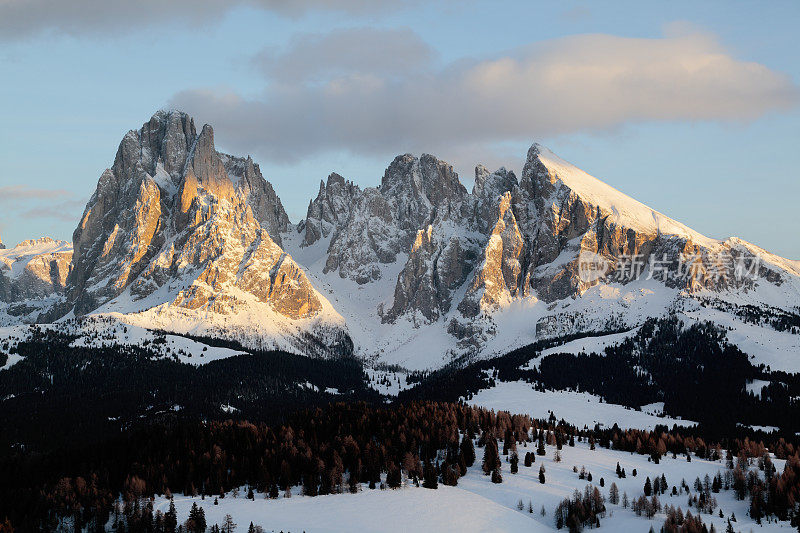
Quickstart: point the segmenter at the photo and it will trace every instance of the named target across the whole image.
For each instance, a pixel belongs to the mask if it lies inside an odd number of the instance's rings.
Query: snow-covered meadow
[[[587,426],[592,429],[597,423],[602,427],[611,427],[616,423],[620,428],[653,429],[656,425],[677,426],[694,426],[695,422],[669,417],[662,414],[663,404],[653,404],[643,407],[638,411],[621,405],[604,402],[601,397],[584,392],[566,391],[536,391],[531,384],[521,381],[514,382],[498,382],[494,387],[481,390],[469,400],[470,404],[496,410],[506,410],[513,413],[524,413],[538,419],[548,419],[552,413],[558,421],[562,419],[579,427]]]
[[[294,487],[290,498],[267,499],[264,494],[257,493],[252,501],[246,497],[246,487],[240,488],[237,498],[228,492],[224,498],[204,497],[174,496],[179,523],[185,521],[193,502],[204,509],[208,525],[221,524],[228,513],[241,530],[246,530],[251,522],[269,531],[316,532],[374,531],[391,532],[422,531],[555,531],[554,510],[560,501],[571,496],[575,490],[583,491],[589,482],[572,470],[585,468],[592,476],[592,483],[606,498],[606,515],[600,520],[602,529],[608,531],[648,531],[651,526],[658,531],[666,516],[662,511],[650,519],[635,514],[631,509],[607,501],[611,484],[616,483],[621,497],[625,493],[631,501],[642,494],[646,478],[665,476],[669,489],[660,499],[662,505],[680,506],[686,513],[689,494],[682,490],[675,496],[670,495],[673,485],[680,488],[683,481],[691,488],[697,480],[726,470],[725,460],[709,461],[693,457],[689,463],[684,456],[665,456],[658,465],[648,460],[649,456],[599,448],[592,450],[584,440],[574,447],[564,446],[560,451],[561,462],[555,462],[556,446],[546,446],[546,456],[537,456],[531,467],[519,466],[519,473],[511,474],[507,455],[502,458],[503,483],[495,484],[483,474],[480,464],[484,449],[476,447],[477,461],[453,488],[440,483],[436,490],[417,487],[406,479],[401,489],[368,489],[364,483],[357,494],[340,494],[311,497],[302,496],[300,487]],[[727,520],[735,514],[734,530],[739,531],[793,531],[788,522],[757,524],[747,516],[748,500],[737,501],[731,490],[713,494],[719,504],[712,515],[702,514],[702,521],[720,532],[725,531]],[[168,511],[169,501],[160,496],[154,503],[155,510]],[[626,477],[620,480],[615,473],[617,462],[626,472]],[[536,444],[518,448],[521,458],[527,450],[534,452]],[[545,484],[539,483],[539,467],[545,465]],[[774,459],[777,472],[783,471],[784,461]],[[517,509],[521,500],[523,509]]]

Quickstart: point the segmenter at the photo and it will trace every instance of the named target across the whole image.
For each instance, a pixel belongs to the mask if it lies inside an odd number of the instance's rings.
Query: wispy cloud
[[[55,0],[0,0],[0,39],[10,40],[24,38],[44,32],[52,32],[80,36],[88,33],[110,35],[149,26],[182,24],[188,26],[214,22],[231,10],[244,6],[290,17],[299,17],[310,11],[340,12],[352,15],[373,15],[421,4],[421,0],[191,0],[79,0],[75,1]]]
[[[71,193],[65,190],[57,189],[48,189],[34,188],[23,185],[11,185],[9,186],[0,186],[0,202],[6,203],[11,201],[20,200],[37,200],[61,198],[69,196]]]
[[[26,220],[47,218],[70,223],[77,223],[85,201],[71,198],[73,193],[60,189],[51,189],[35,188],[20,184],[0,187],[0,203],[5,214],[12,213],[12,218],[19,220]]]
[[[365,27],[361,28],[335,30],[329,33],[303,33],[295,35],[287,47],[265,50],[255,58],[256,66],[260,67],[271,82],[292,84],[317,82],[348,75],[378,76],[385,78],[404,76],[429,68],[436,52],[414,32],[408,28],[394,29],[381,29]]]
[[[26,219],[31,219],[48,218],[71,224],[77,224],[85,204],[82,200],[70,200],[69,201],[61,202],[54,204],[48,204],[36,206],[21,212],[20,216]]]
[[[293,41],[285,50],[271,50],[258,57],[268,77],[262,97],[254,98],[204,89],[188,90],[175,95],[170,105],[189,111],[215,127],[231,146],[277,161],[290,161],[325,150],[347,150],[360,154],[383,154],[406,150],[449,150],[488,143],[524,141],[567,133],[601,131],[629,123],[649,121],[749,121],[773,111],[790,108],[798,103],[800,89],[789,77],[760,64],[737,59],[710,35],[698,32],[647,39],[598,34],[580,35],[536,43],[491,59],[464,60],[445,65],[436,64],[435,54],[407,30],[355,30]],[[386,50],[399,50],[400,59],[385,54]],[[362,48],[377,47],[375,54]]]

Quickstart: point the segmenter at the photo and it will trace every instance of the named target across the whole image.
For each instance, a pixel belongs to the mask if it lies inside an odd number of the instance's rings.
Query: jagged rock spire
[[[252,303],[265,304],[281,320],[309,319],[318,315],[326,304],[299,267],[281,248],[280,232],[288,230],[289,220],[275,192],[250,158],[234,157],[215,151],[213,127],[205,125],[197,135],[192,118],[184,113],[160,111],[139,129],[128,132],[121,142],[113,167],[104,172],[74,235],[76,247],[70,282],[70,300],[77,315],[100,309],[126,311],[147,309],[158,303],[168,306],[159,315],[181,311],[183,319],[193,311],[203,311],[194,319],[198,320],[209,313],[225,315],[257,312]]]

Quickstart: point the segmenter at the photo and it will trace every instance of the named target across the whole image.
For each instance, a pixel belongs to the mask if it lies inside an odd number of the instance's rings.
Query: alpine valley
[[[763,476],[748,480],[752,502],[772,490],[772,462],[763,467],[765,449],[790,473],[800,469],[795,453],[800,415],[800,265],[737,238],[711,239],[621,193],[534,143],[520,173],[477,165],[471,192],[449,164],[429,154],[396,156],[374,187],[362,188],[335,172],[319,183],[302,221],[290,221],[278,195],[252,159],[217,152],[212,126],[197,128],[191,116],[178,111],[159,111],[138,129],[124,135],[111,166],[102,173],[69,242],[39,237],[0,252],[0,472],[13,472],[13,482],[0,484],[0,513],[25,530],[110,526],[113,503],[121,493],[128,502],[150,494],[150,507],[198,504],[210,513],[264,517],[225,495],[253,488],[263,501],[301,484],[306,495],[341,492],[342,471],[350,471],[350,492],[359,492],[362,483],[392,485],[404,471],[409,486],[461,480],[465,493],[439,492],[453,505],[474,506],[475,493],[493,502],[480,512],[506,520],[500,529],[520,529],[532,520],[546,531],[554,524],[548,513],[560,500],[566,517],[577,469],[547,462],[559,486],[522,514],[513,510],[518,498],[545,483],[544,466],[530,486],[511,481],[506,492],[483,488],[489,478],[459,462],[473,442],[487,455],[498,455],[496,437],[509,446],[540,440],[541,455],[562,453],[600,471],[617,461],[616,482],[628,486],[619,464],[665,478],[658,460],[669,461],[668,477],[715,475],[726,448],[746,462],[761,456]],[[344,507],[325,510],[297,500],[275,523],[294,530],[326,528]],[[720,504],[751,525],[770,515],[788,526],[795,504],[754,510],[732,494]],[[347,503],[378,512],[386,503],[375,493]],[[429,506],[427,519],[388,527],[426,528],[442,518]],[[645,525],[619,509],[615,530]],[[411,489],[395,503],[416,510],[418,494]],[[722,507],[704,519],[723,530]],[[595,442],[609,450],[596,461]],[[93,504],[75,504],[90,492]],[[340,481],[325,485],[331,471]],[[170,489],[187,497],[169,499]],[[205,499],[219,494],[220,506]]]

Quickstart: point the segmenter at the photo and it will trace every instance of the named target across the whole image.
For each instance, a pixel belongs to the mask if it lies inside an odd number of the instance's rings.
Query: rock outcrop
[[[254,314],[266,317],[260,305],[267,305],[271,322],[321,319],[327,302],[314,288],[304,272],[281,247],[281,233],[289,228],[289,220],[279,199],[252,160],[219,153],[215,150],[213,129],[206,124],[198,134],[191,118],[180,112],[159,112],[138,131],[129,131],[122,140],[113,167],[104,172],[74,234],[75,254],[69,281],[69,301],[76,315],[99,311],[146,312],[179,317],[181,321],[203,320],[217,315],[231,320],[243,314],[250,316],[245,322],[252,323]],[[266,324],[263,330],[270,331],[275,324]]]
[[[72,247],[70,243],[45,237],[39,239],[23,241],[13,248],[0,250],[0,324],[20,321],[25,322],[33,322],[64,298],[66,282],[70,269],[72,254]]]
[[[473,286],[472,293],[483,285],[486,295],[493,294],[483,302],[490,305],[498,301],[497,295],[533,295],[549,303],[581,294],[594,285],[611,280],[624,284],[655,276],[667,286],[691,291],[737,289],[752,283],[751,276],[736,276],[733,269],[736,264],[745,269],[758,268],[756,255],[750,250],[707,238],[628,197],[562,160],[540,145],[534,144],[529,151],[519,185],[501,199],[495,217],[497,221],[488,242],[486,261]],[[492,279],[488,287],[480,279]],[[494,274],[487,278],[485,272],[488,268]]]
[[[306,220],[298,226],[304,246],[316,246],[320,239],[328,238],[324,274],[333,273],[362,285],[394,283],[394,291],[375,310],[385,324],[407,319],[416,327],[431,327],[441,319],[462,350],[477,352],[495,333],[495,313],[519,301],[540,302],[550,310],[532,322],[530,329],[544,336],[574,332],[580,329],[617,327],[621,319],[615,311],[600,322],[584,320],[584,312],[558,311],[596,286],[618,287],[612,291],[627,291],[626,287],[652,281],[672,291],[675,298],[699,298],[700,293],[732,294],[753,289],[760,281],[779,286],[787,279],[797,281],[800,269],[794,262],[784,261],[738,239],[712,240],[636,201],[564,161],[537,143],[529,150],[520,179],[504,168],[491,172],[479,164],[472,192],[468,194],[449,165],[427,154],[417,158],[408,154],[396,157],[386,171],[380,186],[362,190],[334,173],[309,206]],[[385,265],[402,264],[395,280],[384,279]],[[637,294],[653,292],[639,288]],[[676,303],[664,302],[663,309]]]

